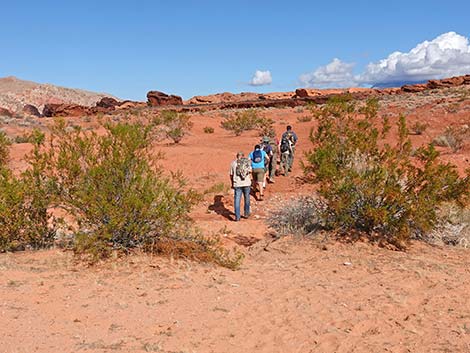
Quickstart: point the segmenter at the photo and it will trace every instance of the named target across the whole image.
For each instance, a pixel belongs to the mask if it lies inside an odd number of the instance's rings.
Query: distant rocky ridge
[[[88,104],[64,102],[68,96],[60,98],[48,98],[49,102],[43,104],[43,116],[47,117],[64,116],[76,116],[93,115],[99,113],[107,113],[117,110],[124,110],[147,107],[146,106],[164,109],[172,109],[180,111],[190,111],[253,108],[288,107],[294,107],[314,103],[321,104],[325,103],[332,97],[347,94],[356,99],[364,99],[392,95],[411,94],[428,90],[470,85],[470,75],[466,75],[438,80],[431,80],[423,84],[405,85],[399,88],[385,88],[381,89],[373,88],[323,89],[300,88],[293,92],[284,92],[263,94],[246,92],[237,94],[229,93],[223,93],[205,96],[196,96],[184,102],[181,97],[157,91],[149,91],[147,95],[147,102],[120,101],[110,96],[77,90],[58,88],[50,88],[56,86],[46,85],[50,90],[59,89],[66,93],[75,92],[75,97],[80,97]],[[0,115],[13,115],[18,107],[24,114],[38,116],[39,112],[35,106],[18,100],[12,110],[9,105],[2,105],[2,93],[0,84]],[[21,90],[16,91],[15,78],[0,79],[0,80],[13,82],[10,86],[9,96],[16,95],[21,96]],[[26,86],[38,85],[23,80]],[[35,88],[28,88],[30,93]]]
[[[292,107],[304,105],[311,102],[319,104],[326,103],[331,97],[341,95],[348,94],[355,99],[366,99],[370,97],[376,97],[421,92],[427,90],[455,87],[466,85],[470,85],[470,75],[466,75],[438,80],[430,80],[426,83],[422,84],[407,85],[397,88],[357,88],[335,89],[319,89],[301,88],[293,92],[261,94],[253,93],[242,93],[238,94],[226,93],[204,96],[196,96],[186,101],[184,107],[178,107],[182,110],[220,109],[286,107]]]
[[[11,76],[10,77],[0,78],[0,107],[8,110],[14,113],[24,112],[25,106],[27,106],[25,113],[30,114],[35,113],[34,108],[41,112],[46,104],[73,104],[86,107],[93,106],[104,97],[112,97],[110,94],[98,93],[77,89],[66,88],[48,84],[41,84],[29,81],[22,80]]]

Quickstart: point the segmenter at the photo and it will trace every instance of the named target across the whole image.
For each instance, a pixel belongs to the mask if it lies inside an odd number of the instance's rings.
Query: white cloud
[[[307,73],[300,76],[300,80],[303,85],[314,87],[324,87],[328,86],[333,87],[345,87],[350,86],[355,79],[353,74],[353,70],[355,65],[354,63],[345,63],[335,57],[332,62],[325,66],[320,67],[312,73]]]
[[[447,32],[430,41],[425,41],[419,44],[407,53],[397,52],[392,53],[388,57],[377,62],[368,64],[364,72],[357,75],[353,75],[354,64],[342,62],[338,59],[334,59],[330,64],[319,68],[314,72],[301,75],[300,80],[304,85],[315,87],[335,86],[339,87],[363,85],[373,85],[394,82],[411,82],[462,75],[470,73],[470,44],[469,39],[454,32]]]
[[[253,86],[257,86],[270,85],[272,82],[272,76],[270,70],[264,71],[257,70],[254,75],[249,84]]]

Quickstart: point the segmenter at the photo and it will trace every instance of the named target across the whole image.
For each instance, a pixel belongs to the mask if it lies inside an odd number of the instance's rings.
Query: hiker
[[[281,139],[279,146],[280,152],[281,152],[280,167],[280,171],[284,176],[288,176],[290,168],[289,169],[290,157],[291,156],[293,151],[292,148],[292,142],[287,139]]]
[[[274,178],[276,171],[277,167],[278,153],[278,145],[274,136],[264,136],[262,140],[262,149],[268,154],[269,158],[269,162],[266,169],[266,177],[270,183],[274,183]]]
[[[294,158],[295,153],[295,149],[298,139],[297,135],[292,129],[291,125],[288,125],[285,132],[283,133],[281,138],[280,145],[281,153],[284,153],[284,158],[286,159],[285,164],[287,164],[287,173],[285,169],[283,174],[287,175],[292,169]],[[286,154],[286,147],[288,147],[289,154]],[[281,167],[282,165],[282,154],[281,156]],[[284,152],[281,150],[284,149]]]
[[[263,185],[265,173],[265,161],[269,158],[265,151],[261,150],[261,146],[258,144],[254,146],[254,151],[250,152],[249,158],[251,161],[251,165],[253,176],[254,181],[257,185],[258,191],[260,195],[259,196],[258,200],[262,202],[264,195],[264,190]],[[255,191],[256,194],[256,188]]]
[[[268,136],[264,136],[261,141],[260,145],[262,150],[268,155],[269,159],[265,159],[265,174],[263,182],[263,187],[266,187],[266,181],[269,174],[269,168],[272,162],[273,158],[273,149],[270,143],[270,139]]]
[[[247,157],[246,159],[243,152],[238,152],[236,156],[236,160],[231,163],[230,172],[230,178],[232,187],[234,190],[234,201],[235,221],[240,221],[241,216],[240,211],[242,193],[244,200],[244,218],[248,218],[250,214],[250,194],[252,181],[251,178],[251,174],[252,170],[251,166],[251,162]]]

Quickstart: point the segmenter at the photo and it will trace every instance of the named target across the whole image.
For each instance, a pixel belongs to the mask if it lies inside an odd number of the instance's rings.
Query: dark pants
[[[243,193],[244,201],[244,217],[248,217],[250,213],[250,191],[251,187],[250,186],[247,186],[243,187],[235,187],[234,190],[234,205],[236,220],[239,221],[241,216],[240,214],[241,198],[241,197]]]
[[[289,166],[289,170],[290,172],[293,166],[295,150],[295,146],[291,146],[291,149],[288,161]]]
[[[278,158],[277,154],[273,154],[273,155],[270,160],[268,167],[269,174],[269,179],[273,180],[275,175],[277,164],[277,158]]]

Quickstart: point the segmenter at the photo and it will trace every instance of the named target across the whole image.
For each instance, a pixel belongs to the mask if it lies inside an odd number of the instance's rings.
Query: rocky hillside
[[[0,78],[0,107],[5,108],[12,112],[21,112],[26,105],[32,105],[42,111],[45,104],[74,104],[87,107],[94,105],[104,97],[113,97],[108,94],[98,93],[77,89],[66,88],[48,84],[41,84],[29,81],[21,80],[15,77],[11,77]]]

